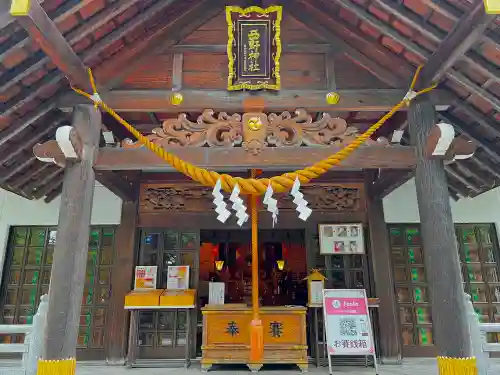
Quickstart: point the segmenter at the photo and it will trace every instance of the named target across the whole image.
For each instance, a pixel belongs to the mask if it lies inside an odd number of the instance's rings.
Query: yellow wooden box
[[[182,290],[171,290],[165,289],[159,298],[159,306],[184,307],[195,306],[196,290],[192,289]]]
[[[125,307],[138,306],[138,307],[149,306],[159,306],[160,299],[160,295],[163,293],[164,289],[154,289],[152,290],[137,290],[129,292],[125,297]]]

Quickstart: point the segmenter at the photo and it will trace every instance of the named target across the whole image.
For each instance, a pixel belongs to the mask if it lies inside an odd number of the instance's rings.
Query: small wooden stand
[[[138,347],[139,315],[140,311],[155,310],[185,310],[186,314],[186,335],[185,356],[183,360],[186,369],[190,366],[191,360],[190,353],[192,342],[190,310],[195,308],[195,304],[196,290],[181,290],[177,291],[161,290],[152,290],[147,292],[139,292],[135,291],[131,292],[126,296],[125,309],[131,312],[128,350],[126,364],[129,367],[136,367]],[[170,363],[179,363],[178,359],[164,360]]]

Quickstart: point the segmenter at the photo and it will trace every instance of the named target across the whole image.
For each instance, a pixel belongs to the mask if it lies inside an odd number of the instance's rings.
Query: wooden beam
[[[422,77],[419,82],[422,87],[428,86],[431,82],[435,82],[441,79],[447,72],[471,47],[484,33],[487,28],[495,20],[495,15],[485,13],[484,0],[475,0],[473,8],[465,13],[452,31],[440,45],[437,50],[427,61],[422,71]]]
[[[111,171],[101,171],[96,171],[96,179],[104,186],[109,190],[120,198],[125,201],[135,199],[135,189],[132,183],[124,179],[117,174]]]
[[[424,97],[411,101],[408,119],[411,138],[417,148],[417,164],[415,170],[415,182],[421,225],[421,232],[427,281],[430,291],[430,305],[432,306],[433,336],[438,355],[455,358],[463,358],[469,356],[470,344],[470,337],[468,329],[466,307],[464,302],[463,281],[454,225],[451,212],[450,199],[444,166],[442,160],[425,158],[425,152],[428,134],[435,125],[435,112],[433,107]]]
[[[184,57],[183,53],[179,52],[174,54],[173,58],[172,75],[172,91],[177,91],[181,90],[182,86],[183,76],[183,57]]]
[[[57,237],[54,253],[54,260],[52,268],[49,292],[50,303],[48,307],[47,320],[44,336],[44,352],[42,358],[46,360],[62,360],[76,357],[76,348],[87,259],[88,245],[95,181],[95,176],[92,168],[98,147],[101,125],[100,114],[90,105],[76,107],[73,116],[73,124],[82,140],[84,149],[82,160],[66,167],[60,204]]]
[[[412,178],[414,174],[413,170],[387,170],[389,171],[382,170],[378,179],[374,181],[371,190],[374,196],[377,197],[383,198],[385,197],[405,183]]]
[[[113,265],[111,285],[113,285],[113,292],[109,301],[107,321],[109,322],[106,327],[107,334],[106,357],[106,363],[111,364],[123,365],[125,361],[128,333],[128,312],[124,309],[125,295],[129,292],[133,282],[134,268],[136,256],[136,239],[138,219],[138,196],[131,201],[122,201],[121,221],[115,233],[115,248],[117,250]]]
[[[118,112],[157,112],[172,113],[196,111],[203,109],[211,109],[218,111],[236,112],[242,110],[244,100],[255,95],[247,92],[229,92],[222,90],[180,90],[185,100],[179,106],[172,106],[168,99],[172,92],[168,90],[114,90],[107,92],[102,92],[101,97],[108,106]],[[277,93],[262,93],[256,94],[265,99],[266,110],[274,111],[292,110],[298,108],[304,108],[311,111],[388,111],[403,99],[407,90],[394,89],[337,90],[340,97],[340,102],[335,105],[327,105],[326,98],[328,91],[318,90],[282,90]],[[74,105],[88,103],[88,99],[75,93],[69,93],[62,97],[59,103],[60,108],[65,109],[72,108]],[[438,110],[445,110],[450,103],[448,92],[436,90],[429,94]]]
[[[369,229],[369,236],[372,267],[374,276],[376,297],[380,299],[380,306],[378,309],[380,354],[382,363],[386,363],[400,364],[402,360],[402,351],[401,332],[399,315],[399,309],[397,305],[394,285],[395,281],[393,267],[391,263],[391,249],[388,229],[384,217],[383,202],[381,197],[376,195],[373,189],[374,173],[367,172],[365,182],[367,193],[367,210]]]
[[[85,65],[83,63],[60,32],[57,27],[37,1],[28,1],[29,7],[18,11],[14,13],[14,7],[11,8],[11,13],[18,21],[44,52],[50,57],[52,61],[69,79],[76,86],[90,90],[90,85]]]
[[[198,52],[209,53],[227,53],[227,44],[204,44],[200,45],[190,44],[176,44],[164,52],[169,53],[174,53],[183,52],[194,53]],[[283,53],[309,53],[322,54],[332,50],[331,44],[327,43],[296,44],[288,43],[282,43],[282,49]]]
[[[278,148],[266,148],[259,154],[255,156],[249,153],[242,148],[224,148],[188,147],[169,149],[176,155],[185,161],[203,168],[219,170],[236,170],[256,168],[271,169],[280,168],[287,171],[292,169],[305,167],[328,157],[338,151],[342,147],[300,147]],[[342,163],[337,169],[389,168],[398,169],[412,168],[416,163],[414,147],[402,146],[366,146],[358,149],[346,159]],[[173,171],[172,167],[153,153],[145,148],[126,149],[108,148],[101,148],[94,167],[98,170],[133,170],[156,171]]]

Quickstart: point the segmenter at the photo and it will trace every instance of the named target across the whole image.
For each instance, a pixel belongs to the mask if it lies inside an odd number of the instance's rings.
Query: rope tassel
[[[92,95],[78,88],[72,87],[75,92],[86,97],[93,102],[96,107],[100,107],[107,112],[135,136],[140,143],[164,160],[180,173],[203,185],[212,187],[221,179],[221,189],[230,193],[238,184],[242,194],[253,195],[264,195],[269,185],[275,193],[281,193],[289,191],[297,179],[301,184],[305,184],[314,179],[324,174],[334,166],[339,164],[376,132],[385,122],[404,106],[408,105],[415,97],[433,90],[437,84],[416,92],[413,90],[422,67],[420,65],[416,72],[411,85],[406,96],[377,122],[348,145],[331,156],[308,167],[294,172],[268,178],[255,179],[255,178],[246,179],[203,169],[186,162],[162,147],[153,143],[121,117],[102,100],[97,92],[92,72],[88,70],[93,91]]]

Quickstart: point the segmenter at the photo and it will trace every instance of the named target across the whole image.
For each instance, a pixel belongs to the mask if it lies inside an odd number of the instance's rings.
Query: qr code
[[[340,335],[343,336],[357,336],[357,332],[356,321],[355,319],[341,319],[340,324]]]

